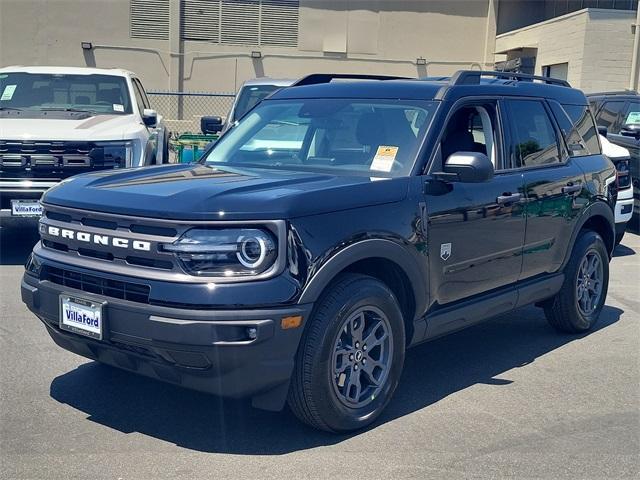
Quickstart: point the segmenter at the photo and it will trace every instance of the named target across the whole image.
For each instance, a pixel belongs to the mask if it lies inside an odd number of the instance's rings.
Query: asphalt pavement
[[[35,229],[17,225],[0,228],[0,479],[28,478],[59,479],[343,478],[348,479],[409,478],[640,478],[640,236],[627,234],[613,259],[608,299],[596,329],[587,335],[559,335],[548,326],[540,309],[528,307],[408,351],[403,377],[392,403],[376,424],[364,432],[338,436],[317,432],[297,422],[289,411],[273,413],[253,410],[247,402],[233,402],[168,385],[99,364],[67,352],[55,346],[40,323],[21,303],[19,288],[25,258],[36,240]]]

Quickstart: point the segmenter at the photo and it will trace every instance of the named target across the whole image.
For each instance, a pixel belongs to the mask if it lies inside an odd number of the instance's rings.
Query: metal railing
[[[200,120],[202,116],[215,115],[225,117],[231,109],[235,95],[234,93],[187,92],[147,92],[151,105],[159,114],[163,116],[169,130],[175,136],[185,133],[200,133]]]

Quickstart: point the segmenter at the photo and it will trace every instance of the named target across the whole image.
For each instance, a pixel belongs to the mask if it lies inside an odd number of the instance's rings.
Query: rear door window
[[[560,162],[559,146],[555,128],[543,103],[537,100],[508,100],[512,134],[512,151],[515,168],[543,166]]]

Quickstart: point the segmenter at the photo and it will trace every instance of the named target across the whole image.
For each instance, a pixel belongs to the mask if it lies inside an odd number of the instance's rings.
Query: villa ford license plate
[[[60,314],[59,325],[61,329],[78,334],[101,340],[103,333],[103,303],[66,295],[60,295]]]
[[[24,217],[38,217],[42,215],[43,210],[41,205],[38,200],[11,200],[11,206],[12,208],[11,212],[13,216]]]

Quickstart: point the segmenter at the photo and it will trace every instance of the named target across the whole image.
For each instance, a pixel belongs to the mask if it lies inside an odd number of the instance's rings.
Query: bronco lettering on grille
[[[128,248],[131,246],[132,249],[142,251],[151,251],[151,243],[147,241],[135,240],[130,241],[129,239],[104,235],[93,234],[86,232],[76,231],[52,226],[48,225],[47,228],[47,232],[49,235],[73,240],[74,239],[80,242],[93,243],[99,245],[110,246],[121,248]]]

